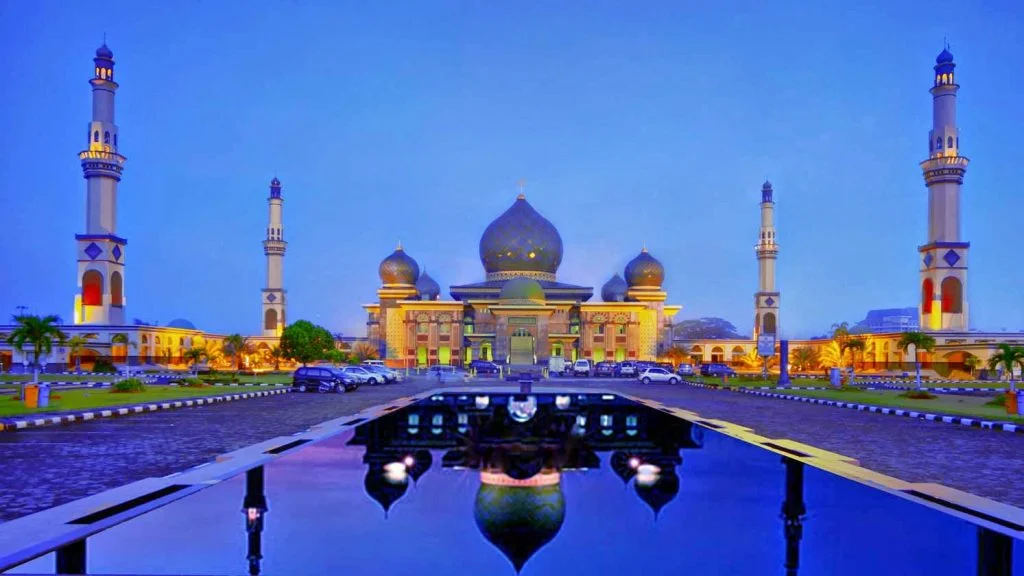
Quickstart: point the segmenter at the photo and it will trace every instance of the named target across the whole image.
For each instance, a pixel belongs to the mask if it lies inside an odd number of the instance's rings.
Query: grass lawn
[[[44,409],[26,409],[23,403],[10,397],[0,397],[0,416],[9,416],[75,410],[136,404],[147,402],[159,402],[189,398],[237,393],[241,391],[215,387],[192,388],[188,387],[148,386],[145,391],[136,393],[113,393],[108,389],[80,389],[51,391],[50,405]]]
[[[40,374],[40,381],[47,382],[52,382],[56,381],[63,382],[92,381],[110,381],[115,379],[116,375],[111,374],[97,375],[72,375],[50,374]],[[5,374],[0,376],[0,383],[5,382],[18,382],[29,381],[33,378],[31,374],[24,375],[22,374]]]
[[[993,420],[1024,422],[1024,418],[1008,415],[1004,408],[985,405],[993,398],[944,394],[936,394],[937,398],[920,400],[899,397],[900,391],[889,391],[792,390],[784,393],[791,395],[898,408],[911,409],[916,411],[957,415]]]

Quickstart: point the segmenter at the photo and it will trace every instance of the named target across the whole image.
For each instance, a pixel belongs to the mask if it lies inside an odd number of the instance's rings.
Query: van
[[[361,364],[376,366],[386,367],[386,363],[382,360],[376,359],[378,360],[364,360]]]
[[[561,357],[555,356],[551,356],[548,361],[548,369],[549,373],[556,374],[563,374],[567,369],[567,363],[565,359]]]
[[[573,375],[578,376],[583,375],[581,376],[589,377],[591,374],[591,364],[589,360],[581,359],[577,360],[573,366]]]

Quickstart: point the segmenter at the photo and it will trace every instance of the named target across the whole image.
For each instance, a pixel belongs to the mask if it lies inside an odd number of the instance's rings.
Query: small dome
[[[634,482],[634,489],[639,498],[647,504],[650,509],[654,512],[656,518],[662,509],[677,496],[680,488],[680,479],[674,470],[670,470],[660,473],[653,483]]]
[[[276,177],[275,177],[271,180],[270,185],[273,187],[280,187],[281,185],[281,181]]]
[[[419,267],[415,260],[406,254],[400,243],[395,251],[381,262],[379,269],[379,276],[383,284],[391,284],[414,285],[419,277],[420,273]]]
[[[625,273],[625,279],[629,287],[639,287],[660,288],[664,280],[664,266],[644,248],[639,255],[635,258],[626,266]]]
[[[503,553],[513,565],[518,573],[529,559],[542,547],[553,539],[561,529],[565,516],[565,501],[559,484],[535,487],[517,486],[504,486],[481,483],[474,505],[474,519],[483,536]]]
[[[497,280],[515,276],[517,272],[528,272],[553,282],[563,254],[562,240],[554,225],[540,214],[520,195],[512,206],[488,225],[481,238],[479,245],[479,254],[489,280]]]
[[[166,327],[173,328],[192,330],[197,330],[193,323],[186,319],[179,318],[171,321],[166,324]]]
[[[767,180],[763,183],[762,188],[762,190],[771,190],[772,188],[772,184]]]
[[[605,283],[601,290],[602,300],[606,302],[624,302],[628,286],[626,282],[617,272],[614,276]]]
[[[936,58],[936,64],[941,64],[953,62],[954,58],[953,53],[949,52],[948,48],[944,48]]]
[[[96,57],[99,58],[112,59],[113,55],[112,51],[109,48],[105,43],[99,47],[96,51]]]
[[[440,286],[434,279],[427,274],[425,269],[415,284],[421,300],[438,300],[440,293]]]
[[[403,497],[408,489],[408,482],[402,481],[393,481],[388,479],[384,470],[378,464],[375,468],[372,464],[364,478],[364,488],[367,494],[377,502],[383,509],[386,517],[393,504]]]
[[[544,290],[538,281],[528,278],[521,277],[512,279],[505,283],[500,292],[499,299],[504,302],[529,303],[543,303],[545,300]]]

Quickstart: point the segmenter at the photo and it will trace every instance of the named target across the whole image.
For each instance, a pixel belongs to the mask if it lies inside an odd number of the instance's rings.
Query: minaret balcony
[[[265,255],[278,255],[283,256],[286,250],[287,242],[280,240],[265,240],[263,243]]]
[[[920,163],[927,186],[928,185],[945,182],[953,182],[958,184],[962,184],[964,175],[969,162],[968,158],[961,156],[937,156],[924,161]]]
[[[755,245],[755,249],[757,253],[758,257],[777,257],[779,248],[778,245],[773,243],[774,244],[761,244]]]
[[[126,158],[115,152],[111,152],[99,150],[87,150],[79,153],[80,161],[85,177],[100,176],[107,176],[115,178],[119,180],[123,169]]]

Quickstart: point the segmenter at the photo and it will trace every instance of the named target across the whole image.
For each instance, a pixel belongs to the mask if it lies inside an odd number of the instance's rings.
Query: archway
[[[416,356],[417,366],[426,366],[428,362],[427,353],[427,346],[419,346],[416,350]]]
[[[277,313],[276,309],[268,308],[265,313],[264,330],[277,330]]]
[[[746,354],[742,346],[736,345],[738,346],[734,346],[731,352],[731,361],[735,364],[742,363],[743,359],[746,355]]]
[[[483,342],[480,347],[480,355],[481,359],[488,361],[493,361],[492,346],[490,342]]]
[[[562,357],[563,353],[563,344],[558,342],[557,342],[552,345],[551,354],[554,357]]]
[[[963,290],[961,281],[958,278],[950,276],[942,280],[941,288],[942,313],[962,313],[962,308]]]
[[[699,364],[703,362],[703,350],[702,346],[698,345],[693,345],[690,351],[691,357],[695,359],[695,361]]]
[[[921,309],[923,314],[930,314],[932,311],[932,305],[934,290],[934,285],[932,279],[927,278],[922,282],[921,303]]]
[[[111,306],[118,307],[123,307],[123,282],[122,275],[117,271],[113,271],[110,276]]]
[[[530,331],[525,328],[521,327],[514,330],[510,337],[510,359],[509,363],[515,365],[533,364],[535,351],[534,344],[534,339]]]
[[[103,303],[103,276],[98,270],[88,270],[83,274],[82,281],[82,304],[86,306],[101,306]]]
[[[722,363],[724,360],[724,349],[719,346],[714,346],[711,351],[711,363]]]
[[[776,315],[772,312],[766,312],[763,316],[762,326],[763,328],[763,333],[768,334],[776,334]]]
[[[438,363],[442,365],[451,365],[451,351],[449,346],[439,346],[438,351]]]

